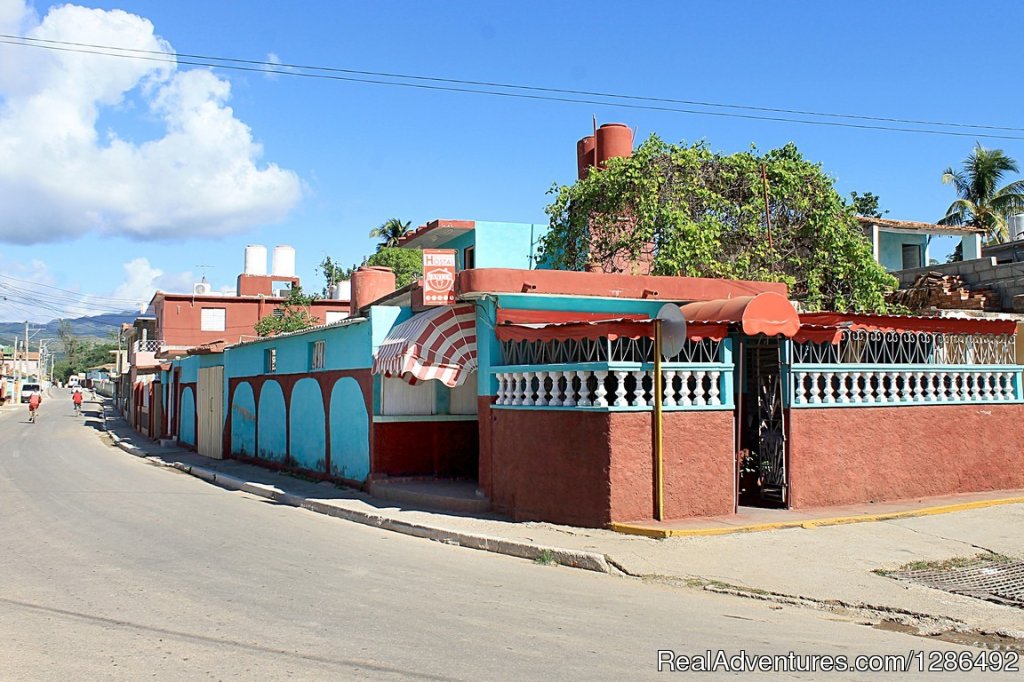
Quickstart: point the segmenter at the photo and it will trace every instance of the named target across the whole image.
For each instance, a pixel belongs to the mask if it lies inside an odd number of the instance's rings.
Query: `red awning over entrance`
[[[690,303],[680,307],[689,324],[712,322],[738,326],[743,333],[750,336],[762,334],[769,336],[782,335],[786,337],[794,337],[800,329],[800,317],[792,304],[785,296],[772,292],[766,292],[759,295]]]

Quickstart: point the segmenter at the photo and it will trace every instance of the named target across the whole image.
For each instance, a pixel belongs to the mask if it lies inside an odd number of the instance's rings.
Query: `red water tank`
[[[391,268],[376,266],[365,266],[358,268],[351,276],[351,310],[353,316],[357,316],[360,310],[396,290],[396,277]]]
[[[594,165],[595,161],[594,152],[596,144],[594,135],[581,138],[577,143],[578,178],[583,179],[587,177],[590,167]]]
[[[633,133],[627,125],[620,123],[608,123],[600,126],[597,131],[596,147],[597,151],[597,165],[603,167],[609,158],[618,157],[628,157],[632,155],[633,145]]]

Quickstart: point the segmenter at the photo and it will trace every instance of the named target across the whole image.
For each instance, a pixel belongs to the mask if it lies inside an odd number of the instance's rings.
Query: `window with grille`
[[[275,308],[272,312],[272,316],[277,319],[282,319],[284,316],[284,310],[280,308]]]
[[[311,348],[311,357],[310,368],[313,370],[323,369],[325,366],[325,359],[326,343],[323,339],[310,344]]]
[[[276,372],[276,348],[275,348],[265,350],[264,356],[265,364],[265,372],[270,373]]]
[[[226,308],[201,308],[201,331],[225,331],[226,327]]]

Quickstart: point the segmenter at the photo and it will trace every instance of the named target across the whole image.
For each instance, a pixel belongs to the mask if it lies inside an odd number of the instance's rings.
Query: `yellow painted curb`
[[[1013,504],[1024,504],[1024,496],[961,503],[894,512],[853,516],[762,523],[758,524],[688,529],[666,528],[633,523],[611,523],[610,529],[619,533],[637,535],[654,538],[710,536],[796,528],[812,529],[818,527],[890,520],[943,514]]]

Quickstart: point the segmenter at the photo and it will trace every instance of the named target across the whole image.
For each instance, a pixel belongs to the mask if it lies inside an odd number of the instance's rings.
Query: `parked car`
[[[23,383],[21,390],[21,397],[20,399],[22,403],[27,403],[33,394],[39,394],[41,391],[41,386],[37,383]]]

